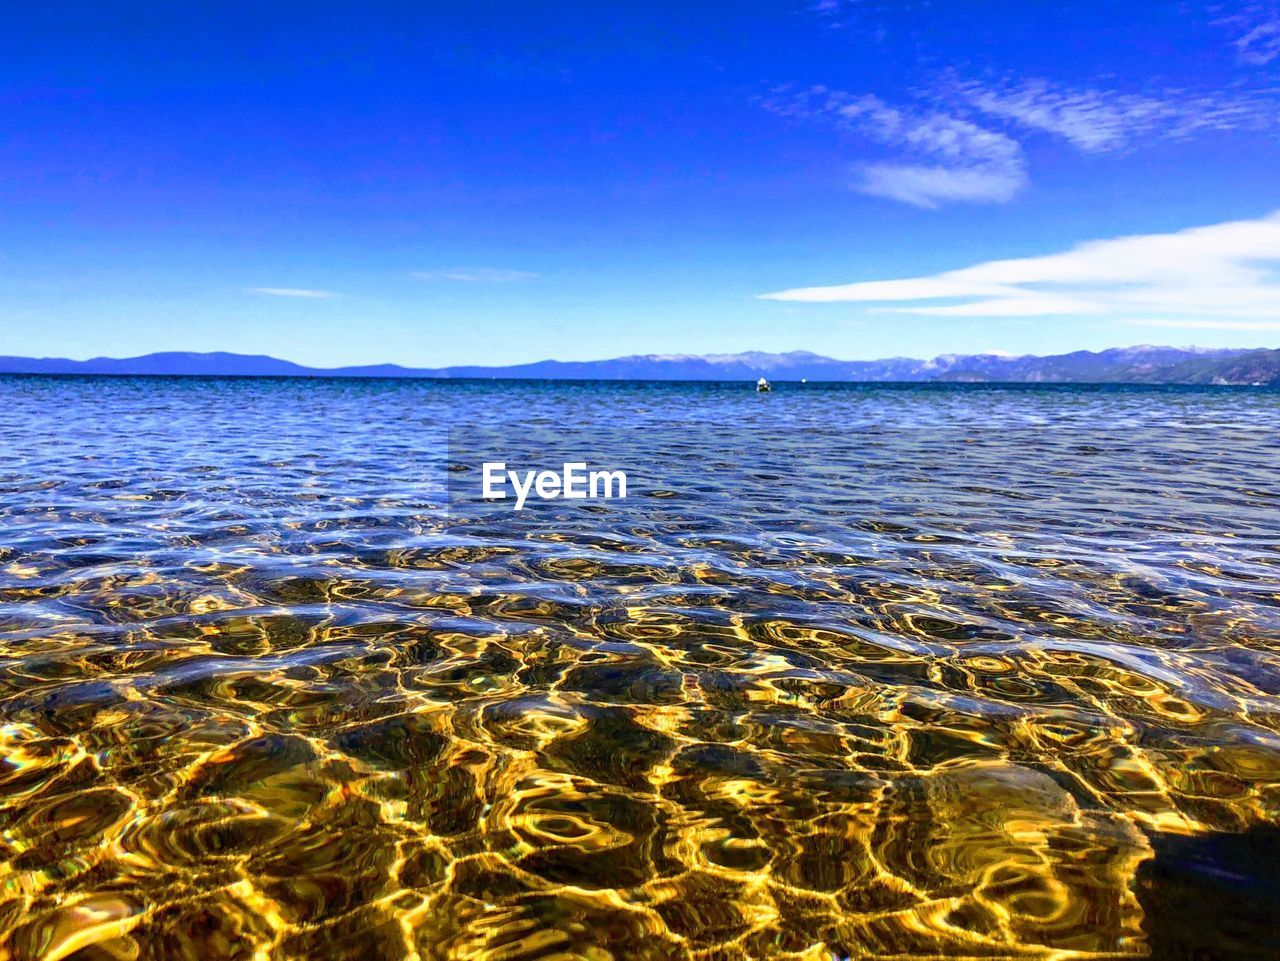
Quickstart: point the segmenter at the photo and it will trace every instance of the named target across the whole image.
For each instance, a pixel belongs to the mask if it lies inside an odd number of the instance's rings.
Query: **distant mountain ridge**
[[[1094,352],[1082,351],[1050,356],[1008,356],[996,354],[944,355],[927,360],[900,357],[866,361],[837,360],[806,351],[701,355],[661,354],[635,355],[596,361],[543,361],[511,366],[458,366],[439,368],[410,368],[392,364],[315,368],[263,355],[225,353],[163,352],[125,359],[97,358],[81,361],[53,358],[0,357],[0,373],[54,375],[337,377],[474,378],[710,381],[753,380],[762,375],[776,381],[912,382],[1102,383],[1280,385],[1280,350],[1180,348],[1142,345]]]

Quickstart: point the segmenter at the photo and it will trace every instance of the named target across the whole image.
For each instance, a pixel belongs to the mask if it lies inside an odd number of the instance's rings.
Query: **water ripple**
[[[1260,391],[795,388],[764,397],[726,386],[3,379],[0,393],[0,957],[25,959],[326,958],[394,959],[1083,958],[1146,956],[1152,932],[1139,876],[1168,837],[1218,838],[1275,823],[1280,805],[1280,441],[1280,396]],[[498,437],[514,462],[568,424],[568,440],[634,468],[634,496],[620,502],[536,504],[522,513],[453,496],[475,467],[458,438]]]

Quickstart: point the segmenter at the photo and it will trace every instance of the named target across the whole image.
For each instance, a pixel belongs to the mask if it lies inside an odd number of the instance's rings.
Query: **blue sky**
[[[1047,353],[1145,342],[1280,347],[1280,61],[1280,2],[1142,4],[837,0],[691,2],[422,4],[234,3],[11,4],[0,38],[0,354],[88,357],[174,349],[262,352],[320,366],[385,361],[427,366],[658,353],[805,349],[845,358],[992,351]]]

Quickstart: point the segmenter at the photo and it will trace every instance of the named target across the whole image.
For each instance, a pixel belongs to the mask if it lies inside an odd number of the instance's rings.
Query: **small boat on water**
[[[760,377],[756,385],[757,392],[769,392],[772,390],[771,386],[764,377]]]

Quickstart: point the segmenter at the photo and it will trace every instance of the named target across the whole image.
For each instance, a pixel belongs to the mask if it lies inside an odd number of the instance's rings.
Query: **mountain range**
[[[543,361],[511,366],[459,366],[439,368],[412,368],[391,364],[321,368],[308,367],[261,354],[166,352],[121,359],[101,358],[86,360],[0,356],[0,373],[50,375],[356,377],[723,381],[752,380],[762,376],[778,381],[1081,383],[1280,385],[1280,350],[1179,348],[1144,345],[1096,352],[1080,351],[1053,356],[983,354],[938,356],[930,360],[902,358],[862,361],[839,360],[808,352],[689,355],[636,355],[597,361]]]

